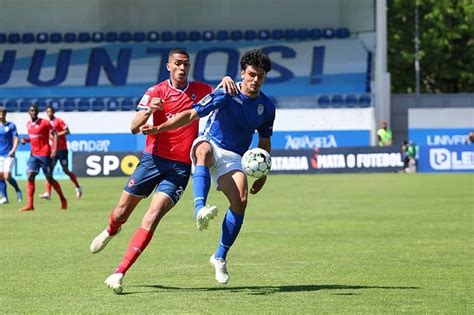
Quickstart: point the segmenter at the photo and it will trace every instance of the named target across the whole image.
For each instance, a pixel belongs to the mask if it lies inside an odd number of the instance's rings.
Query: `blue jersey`
[[[13,146],[13,139],[18,136],[16,125],[10,122],[7,122],[1,126],[0,127],[0,156],[4,156],[2,157],[8,156],[8,154],[11,150]]]
[[[251,98],[240,93],[233,97],[229,94],[225,94],[222,89],[218,89],[209,94],[193,107],[197,112],[200,118],[212,113],[206,123],[204,134],[220,147],[238,154],[243,155],[248,149],[252,141],[253,135],[257,129],[260,137],[264,138],[268,138],[272,135],[273,124],[275,117],[275,105],[271,102],[267,96],[260,92],[259,96],[255,98]]]

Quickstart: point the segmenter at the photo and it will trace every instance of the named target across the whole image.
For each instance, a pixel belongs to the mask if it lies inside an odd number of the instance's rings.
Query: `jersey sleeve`
[[[150,87],[145,93],[141,99],[136,107],[136,111],[145,110],[147,110],[149,107],[150,102],[152,98],[157,96],[157,94],[156,87]]]
[[[10,126],[10,129],[13,137],[19,137],[17,129],[15,124],[12,123]]]
[[[269,138],[272,136],[273,132],[273,126],[275,118],[275,110],[273,107],[273,109],[268,115],[265,121],[264,122],[257,130],[261,138]]]
[[[224,93],[222,89],[218,89],[207,95],[198,103],[193,105],[192,108],[196,110],[200,118],[204,117],[208,115],[213,111],[220,108],[226,104],[228,100],[229,100],[233,97],[229,94]]]
[[[61,119],[59,122],[58,126],[59,128],[57,129],[65,130],[67,127],[68,129],[68,127],[64,120]]]

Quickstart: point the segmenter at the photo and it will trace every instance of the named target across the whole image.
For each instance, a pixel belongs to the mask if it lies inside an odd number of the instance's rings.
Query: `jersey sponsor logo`
[[[203,106],[208,104],[212,99],[212,96],[209,94],[205,96],[199,103],[199,104]]]
[[[150,98],[150,96],[146,94],[142,97],[142,98],[139,103],[141,105],[147,105]]]
[[[7,132],[11,129],[7,126],[5,126],[4,129],[5,132]]]
[[[262,115],[264,111],[264,105],[262,104],[258,104],[257,109],[257,111],[258,115]]]

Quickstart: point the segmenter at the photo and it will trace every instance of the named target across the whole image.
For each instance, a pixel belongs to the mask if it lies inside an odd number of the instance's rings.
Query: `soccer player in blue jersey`
[[[214,266],[216,280],[222,284],[227,284],[229,277],[226,266],[226,256],[237,237],[243,222],[247,204],[248,192],[248,184],[246,175],[241,166],[241,157],[250,146],[254,132],[258,130],[259,138],[258,146],[270,153],[273,123],[275,118],[275,106],[264,93],[260,90],[271,67],[271,60],[261,50],[252,50],[243,54],[240,64],[242,81],[238,85],[240,91],[235,97],[225,93],[219,89],[206,96],[191,109],[180,113],[158,126],[151,126],[141,131],[145,134],[153,134],[182,126],[200,118],[212,114],[207,121],[204,134],[195,140],[191,150],[191,155],[195,168],[193,178],[196,226],[201,230],[207,228],[210,220],[217,216],[217,207],[205,205],[210,188],[211,177],[218,190],[223,191],[229,201],[230,205],[223,220],[221,237],[215,253],[210,257],[210,263]],[[266,176],[255,180],[249,193],[256,194],[261,190],[266,181]]]
[[[19,143],[19,138],[16,126],[14,123],[6,121],[7,112],[5,108],[0,107],[0,120],[3,127],[0,131],[0,192],[3,196],[0,200],[0,204],[4,204],[8,203],[7,188],[5,180],[7,180],[14,188],[17,194],[18,203],[22,201],[22,192],[16,181],[12,176],[12,171],[15,165],[15,153]]]

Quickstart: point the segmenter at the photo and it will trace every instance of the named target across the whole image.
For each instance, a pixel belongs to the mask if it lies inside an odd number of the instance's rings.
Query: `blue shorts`
[[[39,173],[39,169],[41,168],[42,169],[45,176],[52,176],[52,159],[48,156],[37,156],[31,155],[27,163],[27,172],[30,173],[30,172]]]
[[[148,197],[153,191],[163,193],[169,196],[169,197],[175,205],[179,200],[187,185],[191,171],[191,165],[162,158],[148,153],[144,153],[140,161],[125,187],[124,188],[125,191],[135,196]]]
[[[67,149],[63,150],[57,151],[56,156],[53,160],[52,163],[52,167],[54,170],[54,168],[58,161],[59,161],[63,169],[64,168],[68,168],[68,150]]]

